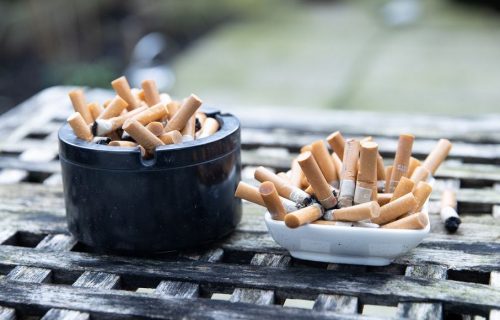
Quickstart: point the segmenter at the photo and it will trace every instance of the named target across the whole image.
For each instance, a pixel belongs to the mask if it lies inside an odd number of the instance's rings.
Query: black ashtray
[[[241,219],[241,201],[233,196],[240,178],[241,165],[240,154],[240,123],[233,115],[207,111],[208,116],[214,117],[220,124],[220,130],[207,138],[158,147],[151,159],[143,159],[139,148],[115,147],[87,142],[77,138],[68,123],[59,130],[59,152],[62,171],[67,220],[70,232],[82,243],[100,251],[122,252],[132,254],[158,253],[203,245],[224,237],[233,231]]]

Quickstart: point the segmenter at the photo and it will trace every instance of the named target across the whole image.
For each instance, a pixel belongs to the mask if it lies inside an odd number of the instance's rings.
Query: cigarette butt
[[[348,221],[353,222],[377,218],[380,214],[380,206],[376,200],[367,202],[344,208],[328,210],[324,213],[323,217],[325,220],[336,221]]]
[[[302,205],[308,205],[312,200],[309,194],[298,188],[288,183],[284,180],[269,170],[263,167],[258,167],[255,171],[254,175],[255,179],[261,182],[270,181],[274,184],[279,194],[279,195]]]
[[[201,105],[202,101],[195,95],[191,94],[184,102],[182,105],[173,116],[167,124],[165,131],[167,132],[175,130],[181,131],[184,127],[191,116],[195,114],[195,113]]]
[[[297,160],[295,158],[292,162],[291,167],[291,174],[290,178],[291,184],[299,188],[303,188],[303,180],[305,176]]]
[[[204,123],[200,131],[198,138],[202,138],[207,137],[215,133],[219,128],[219,123],[216,119],[212,118],[207,118]]]
[[[167,104],[168,116],[168,120],[172,119],[173,117],[177,112],[180,108],[181,106],[179,102],[177,101],[171,101],[171,102]]]
[[[314,204],[293,212],[288,213],[285,217],[285,223],[287,227],[292,228],[296,228],[303,225],[307,224],[320,219],[323,214],[323,209],[320,204],[314,203]]]
[[[338,189],[339,180],[335,166],[332,158],[327,148],[322,140],[317,140],[311,144],[311,152],[328,184]]]
[[[310,184],[304,191],[310,195],[312,196],[316,194],[315,193],[313,188]]]
[[[286,211],[282,203],[275,187],[272,182],[266,181],[261,184],[259,188],[259,192],[264,202],[265,206],[268,210],[271,216],[275,220],[284,220],[286,213]]]
[[[235,197],[243,199],[261,206],[265,207],[265,203],[260,193],[258,188],[244,182],[240,181],[235,192]],[[281,202],[287,213],[288,212],[296,211],[298,208],[296,204],[288,199],[280,197]]]
[[[144,103],[145,101],[145,94],[143,89],[133,88],[132,87],[131,91],[135,98],[141,102],[141,106],[143,101]],[[146,105],[147,107],[147,102]]]
[[[139,144],[145,149],[148,154],[152,154],[157,146],[165,145],[164,143],[136,120],[130,120],[123,125],[123,129]]]
[[[124,147],[136,147],[137,145],[137,143],[131,141],[115,140],[117,141],[112,141],[108,144],[109,146]]]
[[[83,140],[90,141],[93,139],[93,136],[90,129],[88,125],[85,121],[82,116],[79,112],[76,112],[67,118],[67,120],[69,124],[72,128],[75,135],[79,138]]]
[[[378,154],[377,159],[377,180],[380,181],[385,181],[386,178],[385,169],[383,158],[380,154]]]
[[[184,137],[188,136],[189,138],[186,139],[193,140],[196,138],[196,116],[194,115],[192,115],[188,120],[181,133],[183,136]]]
[[[141,84],[143,91],[144,96],[144,100],[148,106],[153,106],[161,102],[160,94],[159,94],[155,81],[151,80],[144,80]]]
[[[454,191],[448,189],[444,190],[441,196],[441,202],[440,217],[444,224],[447,231],[453,233],[457,231],[460,224],[461,224],[461,220],[457,212],[457,204],[456,195]]]
[[[381,207],[382,206],[383,206],[391,201],[393,194],[391,193],[378,193],[377,196],[377,201]]]
[[[183,140],[182,134],[179,131],[175,130],[174,130],[160,135],[159,138],[163,143],[167,145],[170,144],[174,144],[181,143]]]
[[[344,155],[342,163],[343,164],[342,171],[341,180],[349,180],[356,181],[357,172],[358,158],[359,160],[360,145],[358,141],[354,139],[350,139],[346,141],[344,149]]]
[[[452,145],[450,141],[446,139],[440,139],[437,144],[425,160],[422,165],[429,170],[432,175],[434,175],[437,169],[446,158],[448,155],[452,147]]]
[[[320,220],[316,220],[316,221],[311,222],[311,224],[326,225],[330,225],[332,226],[337,224],[337,222],[335,221]]]
[[[301,153],[307,152],[307,151],[311,152],[312,151],[312,147],[309,143],[308,145],[305,145],[301,147],[300,152]]]
[[[168,112],[165,105],[162,103],[158,103],[158,104],[146,109],[138,114],[137,114],[131,119],[138,121],[140,124],[145,125],[151,122],[159,120],[166,116]]]
[[[146,109],[147,109],[147,105],[142,107],[138,108],[126,113],[112,118],[106,119],[97,119],[91,128],[93,133],[100,136],[109,134],[114,131],[122,127],[126,120],[127,120],[138,114]]]
[[[93,121],[94,122],[99,116],[103,111],[105,109],[97,103],[93,102],[88,104],[87,107],[91,114]]]
[[[426,202],[432,191],[432,188],[430,184],[426,182],[420,181],[417,185],[413,193],[417,202],[417,204],[413,212],[417,212],[421,210],[425,202]]]
[[[108,137],[113,141],[115,141],[122,140],[122,139],[119,134],[115,131],[109,133],[105,136]]]
[[[119,116],[127,107],[127,102],[119,96],[116,96],[109,104],[100,114],[97,119],[107,119]]]
[[[163,134],[164,132],[164,127],[162,123],[161,122],[153,121],[146,125],[146,128],[152,133],[156,136],[159,136]]]
[[[76,89],[69,92],[69,97],[71,101],[75,111],[76,112],[80,113],[80,114],[83,118],[87,124],[91,124],[94,120],[90,111],[85,101],[84,91],[80,89]]]
[[[408,216],[387,224],[380,227],[382,228],[391,229],[422,229],[426,227],[428,223],[428,218],[427,214],[423,212],[418,212],[420,213],[415,213]]]
[[[291,181],[289,177],[286,173],[282,172],[280,172],[276,174],[278,175],[278,176],[284,180],[291,184]]]
[[[409,193],[381,207],[380,213],[379,217],[372,219],[372,222],[381,225],[385,224],[394,220],[406,213],[412,211],[417,205],[417,201],[413,193]]]
[[[202,127],[204,123],[207,118],[207,115],[205,113],[201,112],[196,112],[195,117],[196,115],[196,118],[199,122]]]
[[[337,204],[337,200],[335,196],[331,191],[331,187],[326,180],[321,171],[314,157],[311,152],[308,151],[301,154],[296,158],[303,171],[307,179],[314,190],[316,198],[318,198],[319,202],[326,208],[332,208]]]
[[[414,182],[406,177],[402,177],[394,191],[391,201],[393,201],[408,193],[412,192],[412,191],[414,187]]]
[[[342,173],[342,161],[339,157],[334,151],[331,155],[332,159],[334,163],[335,169],[336,167],[337,174],[340,180]]]
[[[366,142],[371,142],[373,141],[373,137],[371,136],[367,136],[365,137],[360,140],[360,144],[362,144]]]
[[[97,136],[92,139],[92,143],[103,145],[108,145],[112,140],[111,138],[107,137]]]
[[[411,177],[415,169],[421,165],[421,162],[417,159],[413,157],[410,157],[410,160],[407,173],[405,176],[406,177]]]
[[[358,204],[371,201],[377,199],[377,168],[378,146],[375,142],[366,142],[361,144],[359,167],[359,171],[357,177],[357,183],[355,188],[354,203]]]
[[[103,103],[103,108],[107,108],[107,107],[111,102],[113,99],[106,99]]]
[[[132,110],[136,108],[140,107],[140,101],[135,97],[130,88],[130,86],[125,76],[122,76],[112,81],[111,84],[116,93],[124,100],[126,101],[128,110]]]
[[[430,172],[426,167],[422,166],[418,166],[414,171],[412,174],[410,179],[414,182],[415,187],[417,186],[420,181],[427,181],[428,177],[430,176]]]
[[[396,152],[391,176],[389,186],[388,192],[393,192],[398,183],[401,178],[407,174],[408,168],[413,146],[414,136],[409,134],[400,135]]]
[[[338,130],[327,137],[327,141],[334,152],[338,155],[340,159],[344,159],[344,155],[345,141],[342,135]]]
[[[389,188],[390,180],[392,173],[393,167],[394,166],[390,165],[386,167],[385,168],[385,173],[386,179],[384,183],[384,191],[387,193],[389,193]]]

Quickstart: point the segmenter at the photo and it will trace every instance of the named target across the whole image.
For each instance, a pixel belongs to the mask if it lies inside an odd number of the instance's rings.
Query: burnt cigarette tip
[[[461,219],[456,217],[449,217],[445,222],[445,226],[446,230],[450,233],[455,233],[458,229],[458,228],[461,223]]]

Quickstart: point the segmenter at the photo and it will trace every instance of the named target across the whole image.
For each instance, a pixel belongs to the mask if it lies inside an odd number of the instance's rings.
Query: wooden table
[[[500,116],[450,117],[433,117],[417,115],[396,115],[356,112],[269,109],[263,108],[235,110],[243,123],[242,142],[243,179],[251,179],[253,166],[264,165],[280,170],[289,167],[290,160],[302,145],[325,136],[334,130],[340,130],[347,136],[373,135],[379,143],[382,155],[388,160],[392,156],[399,132],[411,132],[418,136],[413,153],[421,159],[429,152],[437,138],[448,137],[455,143],[450,158],[437,172],[437,184],[431,202],[432,233],[422,244],[387,267],[369,267],[309,262],[292,258],[270,238],[263,223],[262,208],[244,202],[244,217],[236,232],[224,241],[198,251],[187,251],[160,257],[137,258],[97,254],[74,240],[67,232],[57,151],[56,132],[71,110],[66,94],[69,87],[54,87],[43,91],[0,118],[0,278],[0,320],[29,317],[48,319],[131,318],[307,318],[366,318],[361,312],[368,305],[393,306],[398,317],[434,319],[481,316],[497,320],[500,315],[500,283]],[[447,234],[438,218],[436,203],[443,185],[458,187],[459,209],[463,222],[457,234]],[[93,89],[86,93],[91,100],[102,101],[111,92]],[[293,308],[294,299],[301,299],[303,308]]]

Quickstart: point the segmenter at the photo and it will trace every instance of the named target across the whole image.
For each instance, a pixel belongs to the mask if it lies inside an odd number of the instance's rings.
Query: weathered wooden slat
[[[0,157],[0,169],[9,169],[22,170],[34,172],[40,172],[54,174],[52,173],[57,173],[61,171],[61,169],[59,161],[35,162],[23,161],[19,159],[11,157]]]
[[[45,237],[37,244],[36,249],[44,250],[63,251],[68,251],[72,249],[76,244],[77,240],[71,236],[66,234],[50,234]]]
[[[0,184],[14,184],[18,183],[22,181],[28,177],[28,173],[26,170],[12,169],[0,169]]]
[[[104,272],[97,272],[85,271],[73,284],[73,286],[78,287],[97,288],[110,289],[114,289],[119,287],[120,277],[116,275]]]
[[[490,273],[490,286],[494,287],[495,288],[500,288],[500,271],[495,271]],[[489,318],[491,320],[499,320],[500,318],[500,303],[499,305],[490,311]]]
[[[367,301],[390,303],[407,300],[416,302],[430,300],[445,302],[447,307],[476,312],[484,312],[496,305],[500,298],[500,290],[484,285],[451,281],[426,280],[382,274],[357,275],[314,268],[309,268],[306,272],[301,268],[275,268],[200,262],[162,261],[117,257],[71,252],[44,252],[20,247],[0,246],[0,265],[9,266],[22,264],[35,267],[51,269],[61,274],[87,271],[102,272],[110,272],[126,278],[133,277],[151,281],[165,279],[209,284],[213,286],[251,288],[267,290],[277,290],[282,296],[298,294],[314,298],[320,293],[329,294],[355,295]],[[484,265],[477,270],[485,270]],[[470,259],[467,255],[462,259]],[[489,262],[494,264],[499,262]]]
[[[33,267],[21,266],[16,266],[12,271],[7,274],[6,278],[12,281],[32,282],[39,283],[46,283],[51,281],[51,269]]]
[[[16,318],[16,316],[15,309],[9,308],[4,307],[0,306],[0,320],[15,320]]]
[[[40,319],[45,320],[88,320],[90,319],[90,315],[88,313],[84,313],[72,310],[64,309],[59,309],[53,308],[55,309],[51,309]]]
[[[163,281],[155,288],[155,293],[168,297],[189,298],[194,298],[199,296],[199,285],[195,283],[174,281]]]
[[[315,301],[313,308],[313,310],[318,311],[333,311],[341,313],[353,314],[357,313],[358,309],[358,298],[354,296],[332,295],[320,294]]]

